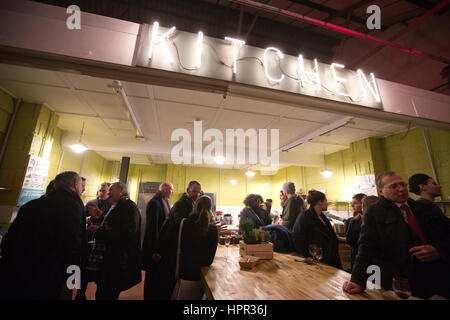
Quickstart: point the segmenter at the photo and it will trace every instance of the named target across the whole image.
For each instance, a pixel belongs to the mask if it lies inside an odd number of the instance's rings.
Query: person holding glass
[[[379,266],[381,273],[381,287],[386,290],[396,289],[394,284],[399,277],[408,279],[413,296],[426,299],[436,294],[450,299],[450,262],[450,220],[443,220],[426,206],[409,198],[407,185],[400,175],[392,171],[386,171],[377,175],[375,180],[380,199],[374,204],[368,207],[364,214],[359,241],[359,246],[351,277],[343,286],[344,291],[352,294],[361,292],[365,290],[368,277],[367,268],[372,265]]]
[[[142,281],[141,271],[141,246],[140,235],[141,215],[137,206],[128,196],[127,188],[125,184],[121,182],[114,182],[109,189],[109,194],[112,205],[105,217],[101,226],[93,226],[93,230],[96,245],[100,244],[105,247],[101,265],[99,269],[96,294],[96,300],[117,300],[121,292],[129,289]]]
[[[339,269],[343,269],[338,252],[338,239],[334,230],[330,222],[323,213],[327,208],[327,199],[324,193],[314,190],[310,190],[307,197],[307,202],[311,205],[308,209],[297,217],[292,232],[295,248],[298,253],[305,257],[309,257],[313,256],[324,263]],[[315,246],[315,250],[311,249]]]

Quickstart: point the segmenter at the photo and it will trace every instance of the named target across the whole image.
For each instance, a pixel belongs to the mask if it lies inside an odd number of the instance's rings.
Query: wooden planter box
[[[273,259],[273,244],[269,242],[270,243],[256,244],[246,244],[242,241],[240,241],[239,246],[240,257],[241,256],[243,256],[248,255],[258,257],[261,259]]]

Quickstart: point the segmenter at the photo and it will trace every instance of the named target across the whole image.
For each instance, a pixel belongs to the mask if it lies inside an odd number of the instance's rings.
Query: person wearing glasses
[[[392,290],[392,279],[398,276],[407,277],[411,286],[412,295],[418,297],[426,299],[436,294],[450,298],[450,276],[448,275],[450,254],[450,224],[440,224],[428,214],[426,206],[409,198],[407,186],[401,176],[392,171],[384,171],[376,176],[376,184],[380,199],[374,204],[368,207],[364,214],[359,241],[359,247],[352,271],[351,280],[344,283],[343,290],[349,293],[358,293],[365,290],[366,282],[368,278],[367,268],[372,265],[380,267],[381,287],[387,290]]]

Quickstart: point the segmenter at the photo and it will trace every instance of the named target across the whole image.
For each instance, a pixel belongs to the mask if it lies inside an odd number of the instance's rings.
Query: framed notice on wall
[[[371,195],[378,196],[377,191],[375,183],[375,176],[373,175],[368,175],[364,176],[358,176],[354,177],[354,193],[363,193],[367,195]]]
[[[45,184],[47,178],[49,166],[49,160],[45,159],[32,155],[30,155],[27,168],[24,179],[17,206],[21,206],[31,200],[39,198],[44,192]]]

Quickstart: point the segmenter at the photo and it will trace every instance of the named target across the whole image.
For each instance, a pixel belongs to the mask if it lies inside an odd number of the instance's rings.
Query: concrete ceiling
[[[258,101],[230,95],[225,97],[221,94],[209,93],[128,82],[121,82],[145,139],[136,138],[136,130],[129,117],[129,113],[119,94],[111,87],[113,80],[19,66],[0,64],[0,86],[25,101],[45,104],[59,116],[58,127],[64,130],[63,144],[69,144],[78,140],[84,123],[83,143],[109,160],[120,160],[122,156],[131,156],[131,163],[140,164],[154,164],[171,163],[170,151],[177,142],[171,142],[171,134],[175,129],[184,128],[190,131],[193,137],[193,120],[203,120],[203,132],[209,128],[219,129],[225,135],[225,129],[279,129],[279,142],[280,148],[344,117],[333,113],[313,110],[307,106],[292,106]],[[317,137],[286,152],[280,153],[280,166],[294,165],[315,166],[323,166],[323,155],[347,149],[350,143],[369,137],[384,137],[406,129],[407,123],[392,123],[354,117],[348,124],[329,133]],[[234,168],[245,168],[249,165],[235,165]]]

